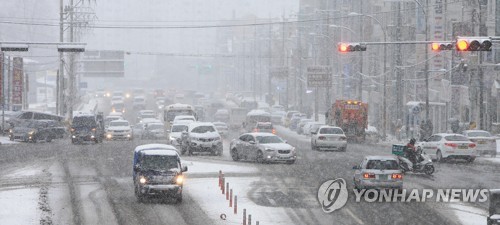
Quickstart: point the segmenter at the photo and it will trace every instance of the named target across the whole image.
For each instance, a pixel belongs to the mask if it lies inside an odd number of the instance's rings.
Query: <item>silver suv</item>
[[[222,155],[223,150],[223,146],[222,142],[221,137],[213,123],[199,122],[194,122],[189,124],[187,131],[183,132],[181,137],[182,141],[181,148],[181,152],[183,155],[186,151],[190,156],[194,152],[209,152],[213,155]]]

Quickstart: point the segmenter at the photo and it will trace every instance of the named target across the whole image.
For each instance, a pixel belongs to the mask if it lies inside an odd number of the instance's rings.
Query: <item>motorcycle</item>
[[[409,159],[408,154],[404,154],[404,156],[398,156],[398,158],[400,162],[400,168],[403,173],[409,172],[418,173],[425,173],[426,175],[430,175],[434,173],[435,169],[432,161],[430,157],[419,148],[418,147],[416,154],[417,162],[414,166],[413,164]]]

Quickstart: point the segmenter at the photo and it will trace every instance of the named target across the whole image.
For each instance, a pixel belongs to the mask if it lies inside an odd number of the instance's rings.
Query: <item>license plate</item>
[[[390,175],[378,175],[380,181],[381,180],[387,180],[389,176]]]
[[[468,149],[468,146],[464,145],[460,145],[462,146],[458,146],[458,149]]]
[[[209,148],[207,147],[212,147],[212,144],[210,143],[204,143],[203,142],[202,147],[206,147]]]

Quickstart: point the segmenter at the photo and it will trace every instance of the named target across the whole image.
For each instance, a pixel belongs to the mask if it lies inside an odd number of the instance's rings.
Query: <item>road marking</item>
[[[363,221],[356,216],[355,215],[350,209],[346,208],[346,212],[357,222],[359,223],[357,224],[364,224]]]

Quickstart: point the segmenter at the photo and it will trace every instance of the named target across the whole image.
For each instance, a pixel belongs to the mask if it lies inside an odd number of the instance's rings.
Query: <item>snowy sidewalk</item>
[[[8,136],[0,136],[0,145],[6,145],[15,144],[19,144],[19,142],[11,141],[10,141]]]

